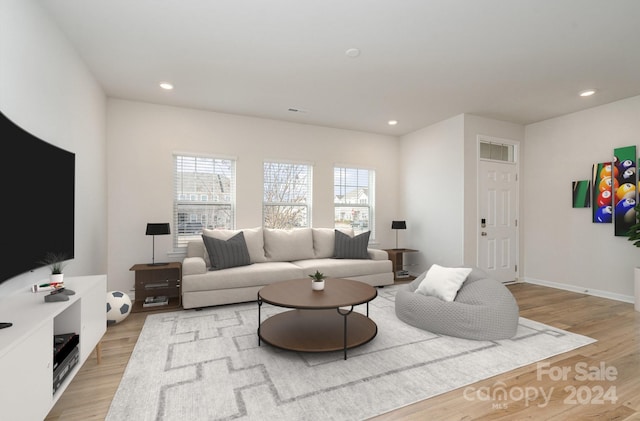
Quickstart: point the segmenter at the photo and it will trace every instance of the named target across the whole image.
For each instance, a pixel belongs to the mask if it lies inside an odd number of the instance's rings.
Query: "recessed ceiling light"
[[[167,90],[171,90],[173,89],[173,85],[170,83],[166,82],[162,82],[158,85],[163,89]]]
[[[398,124],[398,121],[396,120],[389,120],[388,122],[388,126],[389,125],[393,126]]]
[[[351,48],[347,50],[346,50],[345,54],[349,57],[354,58],[358,57],[360,54],[360,50],[356,48]]]
[[[578,94],[582,97],[588,97],[593,95],[597,92],[596,91],[595,89],[589,89],[587,90],[582,91]]]

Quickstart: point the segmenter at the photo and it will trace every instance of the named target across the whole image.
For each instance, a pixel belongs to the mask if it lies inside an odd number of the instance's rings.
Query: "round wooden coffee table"
[[[347,357],[347,350],[364,344],[372,340],[377,335],[377,325],[368,316],[368,303],[377,296],[377,289],[365,283],[348,279],[332,278],[325,280],[325,289],[320,291],[312,290],[310,279],[298,279],[274,283],[264,287],[258,293],[258,344],[262,340],[271,345],[283,349],[304,352],[326,352],[343,350],[345,361]],[[276,306],[295,309],[277,314],[261,322],[261,308],[263,303],[268,303]],[[353,311],[354,307],[366,303],[366,315]]]

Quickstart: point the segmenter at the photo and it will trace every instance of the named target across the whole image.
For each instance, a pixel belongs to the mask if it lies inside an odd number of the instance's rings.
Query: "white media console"
[[[34,293],[25,289],[5,298],[0,304],[0,321],[12,322],[13,326],[0,330],[0,418],[8,420],[41,420],[45,418],[83,364],[91,354],[102,338],[106,330],[106,275],[77,277],[64,277],[65,287],[76,292],[68,301],[58,302],[45,302],[44,297],[48,292]],[[53,390],[53,345],[54,335],[62,334],[74,332],[79,335],[79,362],[54,394]]]

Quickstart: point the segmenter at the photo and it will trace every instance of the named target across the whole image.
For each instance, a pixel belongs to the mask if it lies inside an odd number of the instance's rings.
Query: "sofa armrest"
[[[378,249],[373,249],[369,248],[368,251],[369,257],[373,260],[388,260],[389,258],[388,254],[386,251]]]
[[[182,266],[182,272],[183,276],[187,275],[202,274],[206,273],[207,271],[206,263],[202,257],[187,257],[183,259]]]

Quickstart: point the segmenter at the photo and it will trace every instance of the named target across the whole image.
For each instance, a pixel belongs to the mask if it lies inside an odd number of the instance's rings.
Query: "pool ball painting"
[[[607,206],[611,206],[612,204],[612,192],[609,190],[604,190],[599,193],[596,202],[598,207]]]
[[[633,199],[635,199],[636,193],[636,188],[634,184],[630,183],[624,183],[617,188],[616,192],[616,196],[618,200],[618,201],[622,200],[626,198]]]
[[[596,209],[595,217],[595,221],[593,222],[604,223],[611,223],[612,221],[612,217],[613,213],[612,208],[611,206],[603,206]]]
[[[595,223],[612,223],[613,216],[614,196],[613,186],[618,183],[617,178],[614,178],[615,174],[619,174],[620,169],[611,162],[603,162],[605,163],[594,164],[592,170],[592,203],[594,204],[592,208],[592,221]]]
[[[590,180],[581,180],[579,181],[574,181],[572,184],[573,191],[572,200],[572,207],[577,208],[590,208]],[[609,204],[611,202],[609,199]]]
[[[611,181],[613,197],[613,214],[614,232],[615,236],[627,236],[631,227],[636,221],[635,206],[637,202],[636,157],[636,145],[614,149],[614,159],[609,170]]]
[[[601,179],[608,176],[608,177],[612,177],[617,178],[619,173],[619,168],[611,163],[606,163],[603,167],[600,172],[600,177]]]
[[[592,168],[591,181],[573,181],[573,208],[586,207],[591,207],[592,223],[613,223],[615,236],[629,236],[632,228],[640,219],[640,183],[638,169],[640,161],[637,156],[636,146],[613,148],[613,156],[612,161],[593,164]],[[587,190],[587,199],[584,196],[585,185]],[[638,212],[635,211],[638,205]]]
[[[616,224],[619,222],[625,224],[631,224],[635,223],[635,210],[634,210],[636,202],[634,198],[626,198],[618,203],[615,208],[615,212]]]

